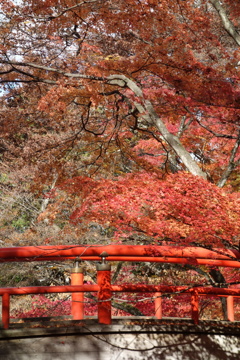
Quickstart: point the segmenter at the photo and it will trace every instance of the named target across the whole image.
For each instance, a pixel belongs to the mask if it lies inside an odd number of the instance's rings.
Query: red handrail
[[[103,245],[105,246],[87,245],[82,246],[74,245],[59,245],[55,246],[34,246],[22,247],[0,248],[0,262],[10,262],[47,261],[73,259],[78,257],[82,260],[87,260],[98,261],[102,252],[108,253],[107,261],[153,262],[166,263],[176,263],[196,265],[210,265],[215,266],[240,268],[240,254],[237,250],[219,249],[208,250],[204,248],[196,247],[166,246],[140,245]]]
[[[193,310],[194,315],[192,317],[195,323],[198,323],[198,317],[196,309],[196,303],[199,296],[212,296],[212,295],[229,298],[228,304],[229,320],[234,321],[233,310],[233,297],[240,297],[240,289],[219,288],[199,287],[195,287],[191,288],[186,286],[158,285],[129,284],[125,285],[111,285],[109,274],[109,272],[101,271],[98,274],[98,285],[87,285],[49,286],[21,287],[16,288],[12,287],[4,288],[0,288],[0,296],[2,296],[2,319],[5,330],[9,327],[9,315],[10,307],[9,303],[10,295],[48,294],[53,293],[73,293],[71,294],[90,292],[98,292],[98,317],[99,323],[107,324],[111,324],[111,294],[115,292],[148,293],[155,293],[156,301],[156,308],[159,308],[161,296],[165,293],[173,293],[180,292],[186,294],[191,294],[192,298],[194,298],[192,305],[195,310]],[[78,298],[77,299],[73,298],[72,303],[72,315],[75,320],[79,320],[83,319],[83,300]],[[157,318],[162,318],[158,311],[156,315]]]
[[[77,245],[57,245],[55,246],[36,246],[20,247],[0,248],[0,260],[15,261],[19,262],[22,261],[33,261],[53,259],[64,260],[78,256],[82,258],[89,257],[94,257],[98,258],[102,252],[107,252],[109,256],[118,257],[138,257],[161,258],[166,257],[196,259],[235,260],[240,259],[240,252],[236,250],[222,249],[218,248],[211,250],[199,247],[167,246],[143,245],[85,245],[81,246]]]
[[[156,317],[161,320],[162,314],[161,305],[162,295],[165,293],[172,293],[181,292],[187,294],[191,294],[192,318],[196,325],[199,321],[198,300],[201,295],[227,297],[228,320],[234,321],[233,302],[233,297],[240,297],[240,288],[236,286],[235,288],[198,287],[184,286],[160,285],[129,284],[123,285],[111,285],[110,265],[105,262],[107,255],[107,260],[119,261],[123,259],[126,261],[140,261],[145,262],[149,261],[156,262],[180,262],[194,264],[206,263],[211,264],[219,263],[223,266],[240,267],[240,252],[229,250],[224,251],[219,249],[209,250],[195,247],[191,248],[164,246],[149,246],[109,245],[107,246],[54,246],[34,247],[12,248],[4,248],[0,249],[0,257],[1,261],[29,261],[62,260],[77,257],[81,259],[87,258],[92,260],[104,258],[103,262],[97,266],[97,285],[83,284],[83,271],[77,266],[72,272],[72,285],[58,286],[12,287],[0,288],[0,296],[2,296],[2,317],[3,325],[6,330],[9,326],[10,296],[15,295],[59,293],[72,293],[72,315],[75,320],[84,318],[83,299],[84,292],[97,292],[98,316],[99,323],[107,324],[111,324],[111,300],[113,292],[155,293],[155,303]]]

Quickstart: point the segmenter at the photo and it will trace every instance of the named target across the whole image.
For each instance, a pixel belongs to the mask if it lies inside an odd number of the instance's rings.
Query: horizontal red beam
[[[188,293],[196,292],[200,295],[206,295],[229,296],[240,296],[240,289],[207,287],[174,286],[172,285],[155,285],[133,284],[128,284],[124,285],[111,285],[109,289],[113,292],[121,292],[144,293],[148,292],[153,293],[157,292],[164,293],[175,293],[179,292]],[[91,284],[93,285],[85,284],[83,285],[76,285],[54,286],[41,286],[19,287],[12,287],[0,288],[0,296],[5,294],[14,295],[41,294],[56,293],[64,293],[87,292],[98,292],[100,288],[99,285]]]
[[[144,293],[149,292],[156,293],[154,292],[167,293],[176,293],[180,292],[185,293],[191,293],[195,292],[201,295],[206,295],[229,296],[240,296],[240,289],[236,289],[208,287],[198,287],[182,286],[160,285],[156,285],[130,284],[125,285],[112,285],[111,288],[112,292],[133,292],[131,293],[137,292]]]
[[[17,295],[38,294],[59,293],[65,293],[86,292],[95,292],[99,291],[99,286],[97,285],[91,285],[85,284],[83,285],[77,285],[55,286],[40,286],[18,287],[12,287],[0,288],[0,296],[1,296],[6,293],[10,295]]]
[[[105,260],[112,261],[117,261],[140,262],[146,262],[167,263],[190,264],[194,266],[201,265],[208,265],[224,267],[229,267],[240,268],[240,261],[228,260],[222,260],[191,258],[187,258],[165,257],[154,257],[126,256],[110,256]],[[99,257],[82,256],[81,259],[84,260],[94,260],[99,261]]]
[[[240,261],[228,260],[201,259],[195,258],[182,258],[166,257],[162,257],[124,256],[110,256],[105,260],[115,262],[113,261],[136,262],[145,262],[166,263],[189,264],[194,266],[201,265],[210,265],[214,266],[225,267],[240,268]],[[48,257],[26,258],[12,258],[4,259],[0,258],[0,262],[21,262],[44,261],[56,261],[71,260],[76,258],[76,254],[75,256]],[[81,256],[80,259],[84,261],[86,260],[91,261],[98,261],[101,259],[100,256]]]
[[[166,263],[189,264],[194,266],[201,265],[209,265],[223,267],[227,267],[240,268],[240,261],[228,260],[201,259],[195,258],[182,258],[166,257],[162,257],[124,256],[108,256],[106,260],[114,262],[114,261],[135,262],[145,262]],[[61,257],[49,257],[27,258],[10,258],[3,260],[0,257],[0,262],[17,262],[46,261],[56,261],[71,260],[77,257],[75,256],[65,256]],[[100,256],[81,256],[80,259],[84,261],[98,261],[101,259]]]
[[[219,249],[210,250],[198,247],[163,246],[141,245],[115,245],[97,246],[87,245],[83,246],[59,245],[57,246],[36,246],[22,247],[0,248],[0,261],[4,262],[13,261],[17,262],[22,261],[39,261],[62,260],[71,259],[77,257],[84,259],[95,260],[99,260],[99,257],[102,252],[107,252],[109,256],[108,260],[117,261],[122,257],[125,259],[121,261],[150,261],[153,259],[159,258],[159,262],[170,262],[171,257],[175,263],[177,258],[182,259],[199,259],[225,260],[229,261],[229,263],[223,263],[217,266],[231,266],[230,262],[235,261],[236,263],[240,258],[240,252],[235,250]],[[137,260],[132,260],[134,256]]]

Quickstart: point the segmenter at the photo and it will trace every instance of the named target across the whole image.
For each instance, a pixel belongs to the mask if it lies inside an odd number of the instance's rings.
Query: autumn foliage
[[[0,110],[1,122],[0,157],[1,207],[4,211],[0,219],[1,234],[5,245],[42,244],[95,241],[140,242],[230,248],[238,249],[240,232],[240,200],[239,196],[240,176],[240,84],[239,25],[240,3],[228,0],[191,0],[187,1],[165,0],[104,0],[71,0],[17,1],[3,0],[0,5],[0,65]],[[97,229],[91,239],[89,233],[92,228]]]
[[[3,16],[0,29],[3,40],[0,50],[2,97],[2,129],[3,139],[2,150],[5,162],[25,168],[25,176],[34,177],[38,185],[51,184],[57,173],[59,181],[76,175],[101,173],[103,177],[108,173],[125,172],[129,167],[129,157],[133,162],[132,149],[138,150],[139,158],[134,157],[134,162],[146,159],[164,171],[174,172],[187,170],[193,174],[210,179],[221,187],[231,178],[239,184],[236,173],[239,165],[239,60],[237,30],[239,6],[229,1],[221,2],[217,0],[201,1],[110,1],[92,0],[76,3],[72,0],[62,1],[43,1],[39,4],[26,0],[17,5],[7,0],[1,4]],[[136,170],[131,162],[130,172]],[[151,147],[145,145],[147,141],[153,143]]]
[[[131,174],[112,180],[96,181],[94,189],[90,178],[88,187],[85,179],[85,197],[80,206],[70,216],[71,221],[75,223],[88,222],[98,222],[106,227],[114,227],[118,233],[126,237],[134,233],[143,233],[159,241],[170,241],[176,244],[195,244],[213,246],[225,245],[230,246],[238,244],[240,203],[240,198],[234,194],[228,194],[205,180],[186,173],[181,173],[167,176],[163,181],[156,176],[141,171],[141,173]],[[72,179],[60,187],[68,192],[77,188],[81,189],[83,179],[79,178]]]

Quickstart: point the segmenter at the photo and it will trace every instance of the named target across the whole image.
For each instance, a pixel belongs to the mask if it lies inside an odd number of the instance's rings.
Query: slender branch
[[[230,139],[238,139],[238,136],[236,136],[225,134],[220,134],[215,132],[205,125],[204,126],[196,116],[196,119],[195,119],[198,123],[199,125],[212,134],[216,137]]]
[[[98,0],[91,0],[87,1],[83,1],[72,6],[65,9],[61,12],[55,15],[50,16],[48,19],[51,20],[56,19],[60,17],[66,13],[66,12],[76,9],[78,7],[82,6],[82,5],[91,3],[98,2]]]
[[[217,185],[219,186],[217,187],[223,187],[234,169],[240,164],[240,159],[237,161],[235,161],[235,157],[240,146],[240,130],[239,133],[238,138],[237,140],[231,152],[231,153],[228,165],[223,174]]]
[[[46,199],[45,197],[42,201],[41,207],[40,209],[40,213],[46,210],[47,207],[50,200],[50,199],[48,196]],[[56,184],[58,178],[58,174],[57,173],[54,177],[53,181],[50,187],[50,190],[49,191],[53,190]],[[45,220],[47,220],[46,218]]]
[[[153,43],[145,40],[137,34],[135,34],[137,33],[131,30],[129,30],[129,33],[134,37],[144,43],[150,45],[154,45]]]
[[[177,134],[178,138],[180,138],[184,132],[185,131],[186,131],[194,120],[194,118],[191,118],[187,123],[186,120],[186,116],[183,116],[181,120],[180,126]]]
[[[63,76],[73,78],[78,78],[102,81],[105,80],[103,77],[98,77],[89,75],[85,75],[77,73],[72,73],[66,72],[62,70],[46,66],[33,63],[26,63],[22,62],[10,61],[5,60],[0,62],[6,64],[13,66],[15,70],[16,71],[21,72],[22,70],[16,68],[16,66],[28,67],[46,71],[48,72],[52,72],[63,75]],[[25,75],[32,77],[35,75],[25,73]]]
[[[1,70],[0,75],[8,74],[14,71],[14,69],[8,69],[10,70],[2,71]]]

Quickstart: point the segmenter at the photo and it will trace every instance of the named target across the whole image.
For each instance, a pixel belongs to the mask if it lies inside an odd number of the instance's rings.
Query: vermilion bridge
[[[162,295],[165,293],[172,293],[181,292],[191,294],[192,321],[196,326],[199,322],[199,296],[215,296],[227,298],[228,321],[234,321],[234,297],[240,297],[240,287],[236,285],[229,288],[202,286],[177,286],[133,284],[127,284],[121,285],[111,284],[111,268],[110,261],[148,262],[163,263],[173,263],[197,265],[210,265],[215,266],[240,268],[240,253],[235,250],[216,249],[210,250],[197,247],[182,247],[166,246],[118,245],[96,246],[89,245],[79,246],[60,245],[62,246],[39,246],[3,248],[0,249],[0,262],[22,262],[64,260],[70,259],[77,260],[76,265],[71,274],[71,285],[58,286],[5,287],[0,289],[0,294],[2,297],[2,321],[4,329],[8,329],[10,320],[10,297],[14,295],[39,294],[60,293],[72,293],[72,320],[84,320],[84,293],[91,292],[97,292],[98,319],[98,324],[111,324],[112,320],[111,311],[111,299],[113,293],[124,293],[128,292],[135,293],[155,293],[155,319],[162,319]],[[97,266],[97,283],[92,285],[84,284],[84,278],[83,269],[77,265],[80,260],[82,261],[87,260],[98,261]]]

